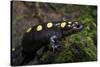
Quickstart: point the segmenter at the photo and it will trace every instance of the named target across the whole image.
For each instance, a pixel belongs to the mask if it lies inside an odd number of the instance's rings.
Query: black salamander
[[[53,49],[53,53],[54,52],[58,49],[60,49],[58,48],[62,45],[59,44],[59,41],[61,38],[69,35],[82,30],[83,26],[82,24],[78,22],[74,22],[60,21],[55,21],[57,22],[53,21],[55,22],[51,22],[35,25],[37,26],[31,27],[25,32],[25,33],[22,40],[23,53],[25,57],[26,55],[26,59],[28,57],[34,56],[36,54],[37,50],[39,50],[42,46],[46,46],[46,45],[50,44]]]
[[[29,28],[25,33],[22,39],[22,46],[23,50],[22,51],[22,55],[24,58],[22,65],[23,63],[23,65],[29,62],[29,60],[32,60],[35,56],[37,52],[40,48],[44,46],[49,45],[52,47],[53,51],[54,52],[58,50],[60,50],[58,49],[62,46],[59,44],[59,40],[64,37],[72,34],[76,32],[78,32],[82,30],[83,26],[84,25],[78,22],[74,22],[62,21],[51,21],[53,22],[49,21],[51,22],[39,24]]]

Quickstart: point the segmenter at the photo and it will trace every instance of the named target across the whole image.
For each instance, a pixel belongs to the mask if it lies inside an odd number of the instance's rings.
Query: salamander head
[[[83,25],[81,23],[77,22],[73,22],[71,25],[71,27],[74,31],[75,30],[79,31],[83,29]]]
[[[74,33],[77,32],[81,31],[83,28],[83,24],[78,22],[62,22],[61,24],[63,25],[61,26],[62,28],[63,35],[69,35]]]

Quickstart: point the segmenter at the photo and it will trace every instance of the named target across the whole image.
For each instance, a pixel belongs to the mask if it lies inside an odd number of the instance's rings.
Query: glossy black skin
[[[22,39],[22,46],[23,48],[22,53],[24,58],[24,62],[21,64],[25,64],[35,57],[36,53],[41,47],[46,46],[49,44],[50,44],[50,37],[54,35],[58,36],[57,37],[57,40],[59,40],[66,36],[70,35],[77,32],[82,30],[83,26],[81,23],[78,23],[76,26],[73,21],[72,25],[73,23],[75,27],[73,29],[73,25],[72,27],[65,26],[67,27],[62,28],[58,25],[57,27],[56,24],[58,24],[62,22],[63,21],[54,21],[53,24],[54,24],[52,28],[48,28],[46,27],[47,23],[40,24],[44,27],[43,28],[41,31],[36,31],[36,29],[37,25],[31,28],[33,29],[29,32],[25,32],[25,33]]]

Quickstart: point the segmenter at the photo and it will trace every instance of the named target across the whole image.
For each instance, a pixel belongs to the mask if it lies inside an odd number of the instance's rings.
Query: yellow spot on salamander
[[[76,24],[78,24],[78,22],[73,22]]]
[[[72,24],[72,22],[68,22],[68,24]]]
[[[52,24],[54,23],[50,22],[48,23],[47,24],[47,28],[50,28],[54,25]]]
[[[71,27],[71,25],[68,25],[68,27]]]
[[[15,48],[12,48],[12,51],[15,51]]]
[[[42,29],[42,25],[38,25],[36,29],[37,31],[41,31]]]
[[[62,22],[61,24],[61,28],[64,28],[66,26],[66,22]]]
[[[32,28],[31,26],[26,32],[30,32]]]

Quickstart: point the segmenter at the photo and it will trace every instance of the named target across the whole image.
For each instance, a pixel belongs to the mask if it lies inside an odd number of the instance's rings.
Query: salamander
[[[50,45],[53,51],[54,52],[58,51],[61,46],[61,44],[59,44],[59,41],[63,38],[70,35],[80,31],[83,29],[83,24],[81,22],[73,21],[74,22],[68,21],[49,21],[46,23],[41,23],[31,27],[27,29],[23,36],[21,44],[23,45],[21,45],[22,47],[22,56],[24,60],[23,61],[21,64],[24,65],[26,64],[36,56],[38,50],[44,46]]]

